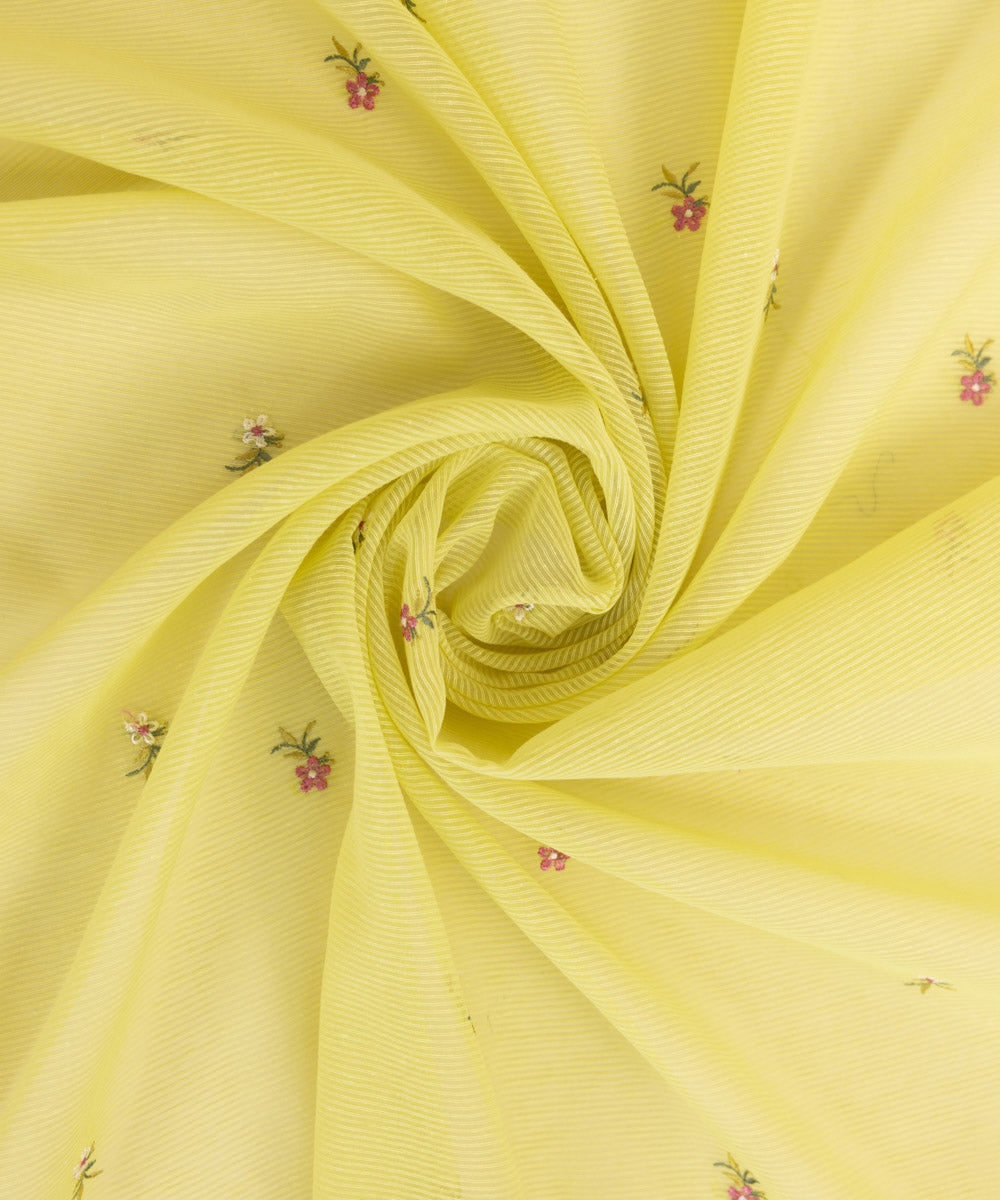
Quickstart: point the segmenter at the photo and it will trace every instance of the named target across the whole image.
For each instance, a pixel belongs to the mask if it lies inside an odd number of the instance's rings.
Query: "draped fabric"
[[[1000,10],[992,0],[198,0],[0,0],[0,389],[3,432],[0,918],[0,1180],[20,1200],[647,1200],[651,1197],[873,1200],[985,1196],[1000,1130],[1000,619],[1000,402],[989,342],[999,336]]]

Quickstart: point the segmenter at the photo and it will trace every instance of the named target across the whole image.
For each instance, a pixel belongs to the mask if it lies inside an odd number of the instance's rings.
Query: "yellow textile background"
[[[240,0],[0,0],[0,405],[3,433],[0,743],[0,1184],[20,1200],[638,1200],[761,1195],[768,1200],[919,1200],[986,1195],[1000,1142],[1000,619],[1000,387],[977,406],[963,399],[961,348],[1000,337],[1000,9],[993,0]],[[310,724],[332,762],[326,789],[301,790],[296,764],[270,748]],[[699,228],[675,228],[668,177],[696,162],[707,207]],[[231,474],[246,419],[264,415],[285,439],[258,468]],[[352,107],[332,38],[382,80],[371,108]],[[122,710],[169,724],[145,779]],[[407,639],[400,619],[428,602],[434,613]],[[570,857],[543,873],[540,845]]]

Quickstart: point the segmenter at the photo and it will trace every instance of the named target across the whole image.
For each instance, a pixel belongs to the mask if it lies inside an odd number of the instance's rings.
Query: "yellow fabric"
[[[0,386],[4,433],[0,896],[0,1175],[4,1194],[23,1200],[636,1200],[763,1195],[769,1200],[927,1200],[989,1193],[1000,1125],[1000,792],[1000,387],[961,398],[990,337],[1000,338],[999,6],[986,0],[169,0],[0,0]],[[270,460],[240,473],[244,426],[267,416]],[[364,56],[372,106],[348,103]]]

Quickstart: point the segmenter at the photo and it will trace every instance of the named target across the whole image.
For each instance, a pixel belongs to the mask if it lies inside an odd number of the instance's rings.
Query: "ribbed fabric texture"
[[[0,387],[5,474],[0,494],[0,1185],[17,1200],[882,1200],[980,1196],[993,1176],[1000,1108],[1000,611],[1000,398],[987,343],[1000,335],[999,7],[985,0],[628,0],[0,0]],[[690,225],[673,214],[684,179],[706,203]]]

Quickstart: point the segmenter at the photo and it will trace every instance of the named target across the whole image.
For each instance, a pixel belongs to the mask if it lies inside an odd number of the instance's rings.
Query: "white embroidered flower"
[[[267,438],[275,436],[276,430],[268,425],[269,418],[265,413],[257,416],[256,420],[247,417],[243,421],[244,432],[242,436],[242,441],[247,444],[253,444],[262,449],[267,443]]]
[[[141,742],[151,746],[154,742],[154,736],[159,727],[159,723],[149,719],[143,711],[133,717],[131,713],[126,714],[133,719],[125,722],[125,731],[131,735],[131,742],[137,745]]]
[[[533,603],[520,603],[514,605],[514,612],[515,620],[519,622],[523,620],[525,612],[533,611],[534,606]]]

